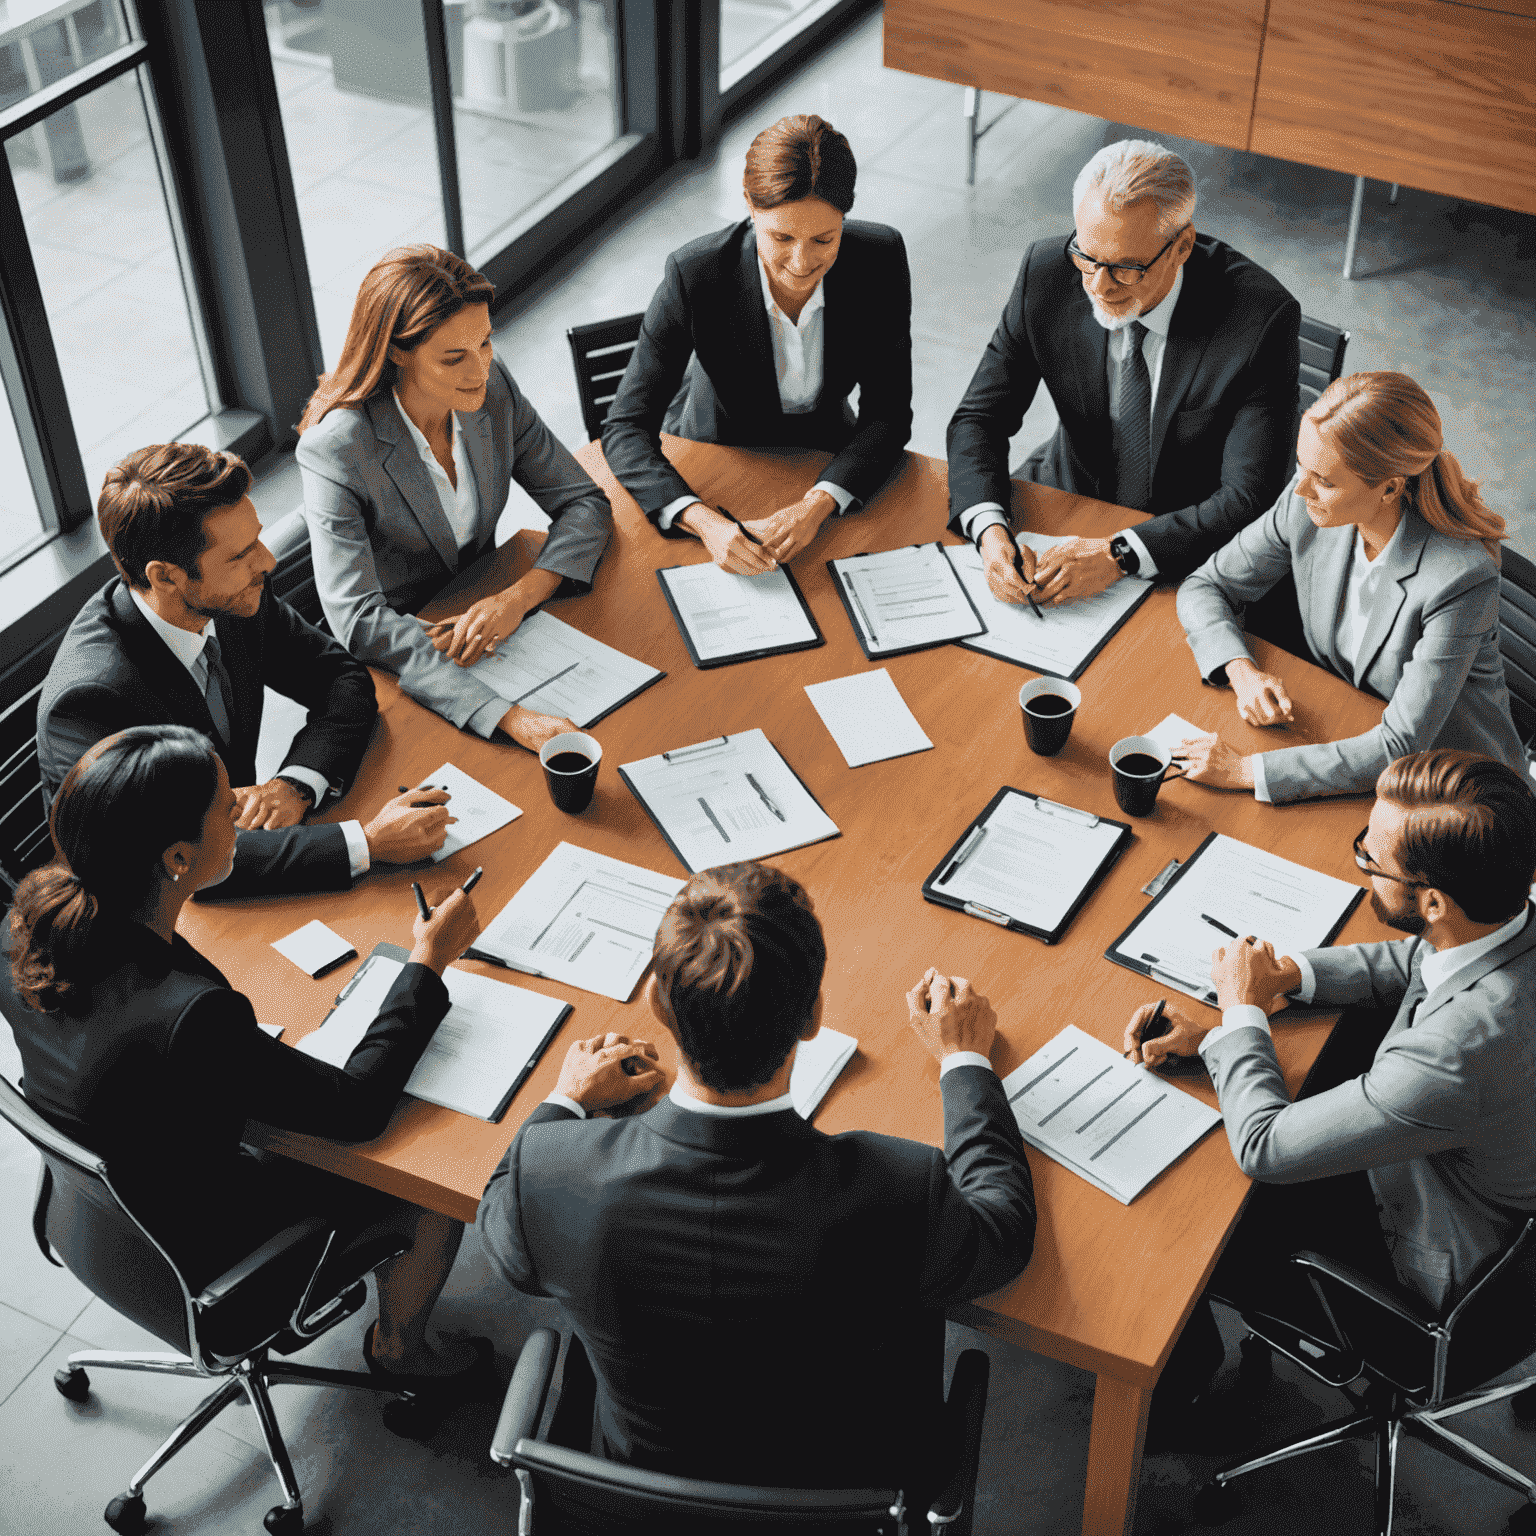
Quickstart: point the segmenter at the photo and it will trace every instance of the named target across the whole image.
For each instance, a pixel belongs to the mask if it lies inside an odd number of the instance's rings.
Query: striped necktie
[[[1116,501],[1120,505],[1137,510],[1145,510],[1150,499],[1152,476],[1150,440],[1151,381],[1142,346],[1148,329],[1137,320],[1126,326],[1127,340],[1119,363],[1118,416],[1120,451],[1117,472]]]
[[[227,750],[231,742],[231,728],[229,708],[232,692],[229,677],[222,660],[220,647],[216,637],[210,634],[206,639],[202,653],[207,673],[205,695],[208,708],[220,746]]]

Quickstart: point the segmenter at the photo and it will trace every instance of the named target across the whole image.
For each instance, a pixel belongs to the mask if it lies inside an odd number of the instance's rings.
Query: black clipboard
[[[574,1010],[572,1005],[566,1002],[542,1038],[533,1050],[500,1100],[494,1113],[485,1123],[500,1123],[518,1092],[528,1079],[566,1020]],[[322,1022],[322,1026],[341,1005],[356,985],[374,958],[378,957],[405,962],[409,960],[409,951],[404,947],[389,943],[378,943],[357,969],[336,998],[335,1003]],[[481,1118],[476,1115],[468,1115],[469,1118]]]
[[[694,666],[699,669],[708,669],[825,646],[825,638],[793,574],[786,566],[780,565],[776,573],[785,578],[813,632],[813,638],[702,660],[666,581],[666,571],[693,568],[690,566],[658,567],[656,574],[665,599]]]
[[[1105,647],[1152,594],[1153,586],[1149,584],[1070,674],[1065,675],[1020,659],[1002,654],[975,643],[972,638],[957,640],[951,643],[1042,676],[1064,677],[1066,681],[1075,682],[1087,669]],[[964,546],[942,546],[947,548]]]
[[[962,637],[953,637],[906,646],[872,651],[866,640],[867,633],[874,639],[857,598],[840,567],[855,561],[891,551],[864,552],[825,561],[834,588],[841,599],[856,638],[866,659],[872,662],[953,643],[963,643]],[[953,564],[946,555],[944,560],[960,594],[976,619],[977,633],[985,633],[987,626]],[[913,544],[905,548],[945,547],[939,541],[928,541],[928,544]]]
[[[1031,793],[1004,786],[998,790],[979,815],[970,822],[923,883],[921,893],[925,900],[1037,938],[1047,944],[1055,944],[1062,938],[1079,912],[1133,839],[1135,831],[1129,824],[1079,810]],[[1092,825],[1117,828],[1117,836],[1081,889],[1055,929],[1046,930],[937,889],[939,879],[977,829],[985,824],[1009,794],[1049,806],[1073,819],[1092,817]]]
[[[664,825],[623,766],[619,765],[618,770],[620,777],[652,822],[675,857],[685,870],[691,873],[699,873],[687,860],[671,838]],[[821,811],[826,814],[825,809],[801,776],[770,738],[766,738],[785,766]],[[670,763],[674,756],[729,741],[729,734],[682,748],[658,754]],[[829,841],[842,835],[841,828],[817,841]],[[812,846],[815,844],[800,844],[796,847]]]
[[[1118,952],[1152,911],[1178,884],[1219,834],[1212,832],[1207,834],[1190,856],[1184,861],[1142,911],[1105,951],[1105,958],[1117,965],[1147,977],[1162,976],[1175,983],[1186,980],[1198,983],[1201,978],[1181,978],[1175,972],[1158,970],[1155,963]],[[1356,891],[1317,948],[1331,945],[1365,896],[1362,888]],[[1197,1000],[1206,1001],[1210,1007],[1216,1004],[1216,991],[1212,988]]]

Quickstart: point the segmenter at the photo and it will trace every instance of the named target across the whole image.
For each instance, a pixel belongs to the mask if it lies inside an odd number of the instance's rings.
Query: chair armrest
[[[927,1516],[930,1527],[939,1530],[958,1521],[974,1498],[989,1383],[990,1359],[983,1351],[971,1349],[962,1352],[956,1362],[941,1419],[941,1441],[949,1455],[947,1483],[931,1504]]]
[[[310,542],[310,534],[301,503],[280,518],[262,532],[262,541],[274,558],[279,563],[295,552],[306,548]]]
[[[245,1258],[208,1284],[195,1300],[198,1307],[206,1309],[225,1303],[238,1292],[253,1284],[264,1289],[284,1282],[296,1296],[319,1262],[333,1228],[327,1220],[317,1216],[307,1218],[275,1234]]]
[[[522,1348],[505,1395],[489,1452],[491,1459],[501,1466],[511,1466],[514,1448],[520,1439],[533,1439],[542,1416],[560,1347],[560,1337],[554,1330],[543,1328],[532,1333]]]
[[[53,1178],[51,1168],[46,1159],[40,1159],[34,1202],[32,1223],[34,1238],[43,1255],[53,1266],[63,1268],[61,1261],[54,1255],[46,1231],[47,1214],[53,1191]]]
[[[1310,1277],[1315,1287],[1319,1285],[1318,1276],[1324,1276],[1342,1285],[1430,1338],[1434,1338],[1439,1330],[1434,1320],[1428,1319],[1410,1307],[1406,1301],[1352,1266],[1312,1251],[1302,1251],[1292,1256],[1292,1262],[1313,1273]]]

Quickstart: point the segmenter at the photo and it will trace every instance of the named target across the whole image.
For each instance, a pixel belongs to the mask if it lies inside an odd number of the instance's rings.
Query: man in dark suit
[[[1179,581],[1272,504],[1285,484],[1295,449],[1300,305],[1270,274],[1230,247],[1193,229],[1196,189],[1188,164],[1160,145],[1130,139],[1108,146],[1087,163],[1074,186],[1075,233],[1037,241],[1027,252],[1002,319],[947,429],[951,528],[978,543],[995,597],[1023,603],[1028,586],[1053,603],[1094,594],[1127,574]],[[1154,514],[1111,539],[1073,539],[1038,558],[1009,529],[1008,445],[1043,380],[1060,415],[1059,429],[1024,464],[1021,477]]]
[[[98,504],[98,522],[120,575],[87,601],[62,640],[39,699],[37,740],[45,798],[50,800],[72,765],[94,743],[130,725],[187,724],[213,739],[236,790],[240,827],[234,870],[213,892],[220,896],[345,889],[375,862],[410,862],[441,847],[449,819],[442,792],[392,799],[369,824],[303,825],[306,812],[346,793],[367,744],[377,712],[371,677],[343,648],[270,593],[265,581],[275,562],[261,541],[260,521],[249,498],[251,472],[237,456],[188,443],[140,449],[109,470]],[[257,785],[255,758],[266,686],[299,702],[309,711],[278,776]]]
[[[912,1026],[941,1063],[945,1150],[863,1131],[827,1137],[798,1116],[789,1091],[797,1044],[819,1031],[825,947],[808,895],[790,877],[763,865],[737,864],[697,874],[670,907],[658,934],[648,1004],[678,1044],[679,1073],[669,1096],[643,1115],[615,1120],[587,1117],[659,1082],[653,1047],[614,1034],[578,1044],[568,1054],[556,1092],[532,1114],[488,1184],[477,1220],[491,1258],[518,1290],[560,1299],[595,1368],[601,1449],[614,1459],[691,1476],[784,1486],[912,1486],[933,1459],[929,1429],[942,1392],[943,1304],[988,1293],[1014,1278],[1029,1260],[1036,1226],[1032,1184],[1019,1132],[987,1056],[996,1030],[992,1007],[964,981],[928,972],[907,996]],[[634,1079],[621,1069],[644,1052]]]

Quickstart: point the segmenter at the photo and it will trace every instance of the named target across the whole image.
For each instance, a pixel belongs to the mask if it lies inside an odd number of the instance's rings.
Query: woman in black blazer
[[[425,1324],[458,1248],[462,1224],[301,1164],[252,1152],[239,1142],[247,1118],[313,1135],[365,1141],[383,1132],[414,1066],[450,1006],[440,972],[475,938],[479,926],[471,900],[456,892],[415,928],[415,948],[367,1033],[341,1069],[317,1061],[262,1033],[248,1000],[174,930],[182,905],[195,891],[224,879],[233,865],[237,808],[226,771],[205,737],[185,726],[134,726],[91,747],[66,776],[51,811],[56,861],[22,880],[8,919],[7,965],[0,966],[0,1010],[11,1025],[22,1058],[26,1098],[57,1129],[102,1155],[128,1208],[180,1267],[194,1293],[278,1231],[310,1214],[338,1220],[345,1239],[373,1231],[400,1231],[413,1247],[378,1270],[379,1321],[363,1345],[369,1367],[389,1380],[430,1389],[483,1384],[490,1367],[489,1341],[429,1342]]]
[[[672,252],[605,423],[602,442],[608,466],[662,533],[675,538],[689,532],[704,542],[716,564],[737,573],[760,574],[804,550],[829,514],[847,511],[873,495],[900,458],[911,432],[911,285],[904,244],[896,229],[843,218],[853,204],[856,164],[846,138],[817,116],[786,117],[756,137],[748,151],[743,184],[750,218]],[[698,499],[661,452],[661,431],[698,441],[745,446],[788,446],[828,450],[835,456],[801,501],[741,524]],[[857,415],[847,401],[855,386],[860,391]]]

